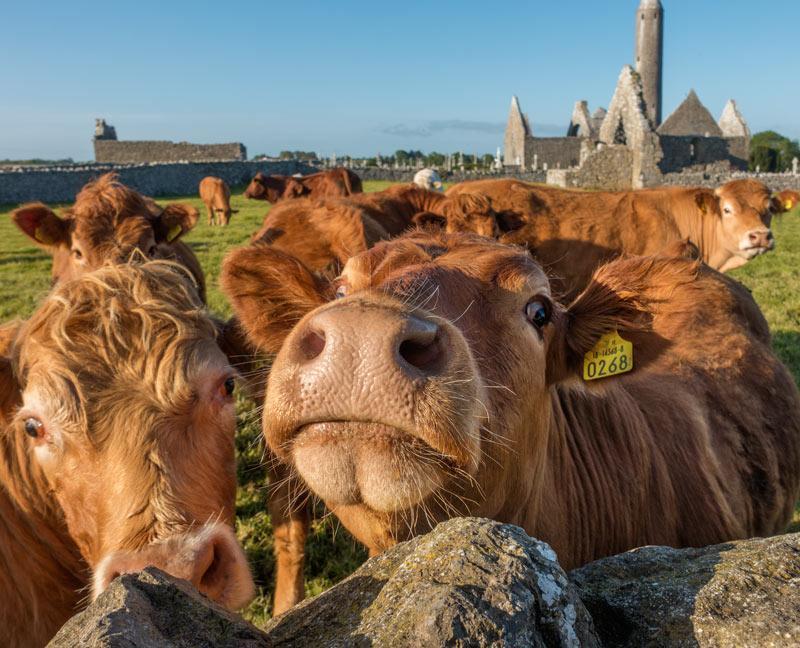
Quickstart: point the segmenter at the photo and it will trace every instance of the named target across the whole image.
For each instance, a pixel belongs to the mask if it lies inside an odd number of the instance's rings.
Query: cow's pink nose
[[[140,571],[149,566],[154,566],[177,578],[188,580],[201,592],[213,600],[233,610],[240,608],[252,599],[255,589],[246,559],[232,529],[222,524],[208,525],[193,533],[179,535],[150,545],[139,551],[121,551],[108,555],[100,564],[95,572],[93,594],[95,598],[117,577],[122,574]]]
[[[768,247],[772,244],[773,236],[771,230],[755,230],[748,233],[748,238],[752,247]]]
[[[340,312],[337,308],[322,312],[308,323],[305,332],[296,338],[301,362],[328,361],[345,370],[354,370],[359,364],[380,370],[375,365],[390,365],[413,379],[436,373],[444,358],[444,348],[441,340],[440,327],[435,323],[414,315],[407,315],[402,317],[390,316],[382,326],[379,313],[370,313],[353,317],[353,311]],[[357,348],[365,357],[363,362],[354,362],[353,353]]]

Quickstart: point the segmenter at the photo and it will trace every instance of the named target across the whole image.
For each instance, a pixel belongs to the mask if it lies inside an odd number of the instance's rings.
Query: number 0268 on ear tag
[[[591,350],[585,354],[583,366],[583,378],[588,381],[620,374],[631,371],[633,367],[633,347],[632,343],[622,338],[616,330],[602,336]]]

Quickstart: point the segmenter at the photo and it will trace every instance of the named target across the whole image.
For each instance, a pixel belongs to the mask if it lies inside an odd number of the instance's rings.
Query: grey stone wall
[[[439,170],[440,174],[445,182],[450,183],[462,182],[471,180],[488,179],[496,177],[514,177],[529,182],[545,183],[548,175],[544,170],[520,172],[512,167],[505,169],[502,173],[473,171],[467,170],[463,171],[457,170],[450,172]],[[412,182],[417,169],[410,170],[373,167],[360,168],[352,167],[351,169],[363,180],[370,180],[400,182]]]
[[[530,169],[536,155],[537,169],[542,169],[545,163],[549,169],[565,169],[579,166],[582,137],[534,137],[527,140],[525,166]]]
[[[765,184],[773,191],[793,190],[800,191],[800,175],[794,175],[790,173],[774,173],[770,174],[764,173],[757,174],[753,173],[738,172],[689,171],[661,175],[659,186],[698,186],[714,188],[732,180],[748,178],[757,180]]]
[[[247,158],[245,145],[239,143],[211,144],[194,144],[186,142],[156,141],[120,141],[113,139],[96,139],[94,142],[95,158],[96,163],[131,164],[161,162],[180,162],[187,161],[194,162],[217,161],[243,161]]]
[[[581,168],[573,172],[568,179],[568,186],[587,188],[602,188],[606,190],[623,190],[631,187],[631,181],[633,165],[633,153],[630,148],[623,145],[607,145],[587,158]]]
[[[673,173],[689,167],[716,163],[722,161],[728,163],[735,170],[746,170],[747,166],[746,153],[746,143],[744,138],[729,138],[690,136],[669,136],[661,135],[660,140],[663,156],[659,167],[663,173]]]
[[[32,167],[10,170],[0,170],[0,204],[15,204],[37,200],[48,203],[71,202],[84,184],[104,173],[114,170],[118,173],[122,182],[149,196],[184,195],[196,194],[200,180],[209,175],[220,177],[232,186],[247,184],[258,170],[269,174],[291,175],[297,173],[315,173],[318,169],[297,161],[279,162],[218,162],[141,165],[92,165],[69,167]]]

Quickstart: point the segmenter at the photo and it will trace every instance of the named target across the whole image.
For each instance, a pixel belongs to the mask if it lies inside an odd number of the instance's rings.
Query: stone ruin
[[[553,138],[535,137],[530,119],[522,111],[517,96],[512,98],[505,136],[504,166],[510,171],[523,172],[548,169],[548,182],[565,186],[598,187],[613,189],[636,188],[661,184],[664,175],[709,169],[716,173],[746,170],[749,156],[750,129],[732,99],[727,103],[719,120],[715,120],[693,90],[665,121],[661,123],[661,108],[663,63],[663,10],[660,0],[641,0],[636,17],[636,69],[627,65],[622,68],[608,111],[600,107],[592,114],[586,101],[576,101],[565,137]]]
[[[96,162],[112,164],[136,164],[186,162],[246,161],[247,157],[246,147],[240,143],[210,144],[198,144],[155,140],[133,141],[118,141],[115,128],[107,123],[105,119],[97,118],[93,142]]]

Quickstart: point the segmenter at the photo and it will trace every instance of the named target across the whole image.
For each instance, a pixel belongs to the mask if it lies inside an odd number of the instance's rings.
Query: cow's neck
[[[604,555],[610,555],[647,543],[651,533],[647,511],[659,511],[657,500],[661,494],[650,492],[655,463],[653,443],[645,433],[647,422],[633,398],[623,390],[614,390],[614,398],[590,394],[581,389],[552,388],[548,446],[543,470],[544,476],[535,500],[530,501],[525,527],[528,532],[550,543],[558,554],[562,565],[568,569]]]
[[[40,468],[33,461],[23,438],[15,438],[14,429],[8,428],[0,432],[0,564],[5,565],[0,571],[0,624],[13,637],[18,632],[22,644],[30,643],[31,631],[42,640],[31,642],[42,644],[76,611],[86,580],[80,576],[87,571],[76,546],[69,537],[58,506],[53,497]]]

